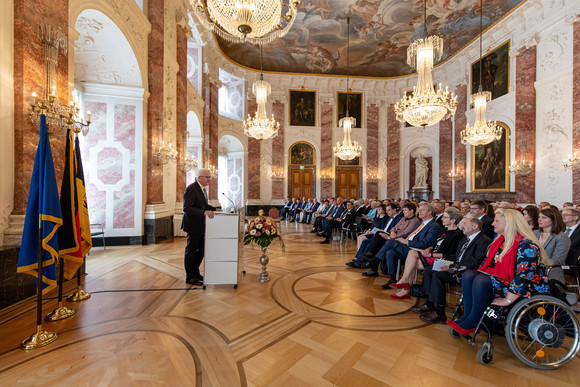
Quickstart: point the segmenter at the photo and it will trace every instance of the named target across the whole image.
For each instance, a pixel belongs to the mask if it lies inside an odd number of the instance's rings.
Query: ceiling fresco
[[[343,75],[347,73],[346,47],[347,41],[347,16],[351,15],[350,38],[350,75],[366,77],[392,77],[406,75],[414,71],[406,64],[406,52],[409,42],[420,36],[423,18],[423,0],[302,0],[295,24],[285,37],[264,46],[264,71],[287,73],[324,74]],[[430,35],[437,34],[445,41],[443,60],[460,50],[479,34],[480,12],[480,0],[427,0],[427,27]],[[260,69],[260,58],[259,47],[246,44],[229,43],[218,39],[222,51],[234,62],[243,66]],[[511,10],[527,0],[484,0],[484,9],[483,23],[484,29],[498,20]]]

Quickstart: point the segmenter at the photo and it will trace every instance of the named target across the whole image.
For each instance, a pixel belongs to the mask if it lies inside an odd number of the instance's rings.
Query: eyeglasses
[[[198,176],[198,178],[206,178],[211,179],[211,176]]]

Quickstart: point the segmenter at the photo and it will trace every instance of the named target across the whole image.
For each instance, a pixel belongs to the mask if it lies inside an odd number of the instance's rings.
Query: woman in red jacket
[[[532,290],[538,293],[548,293],[548,287],[543,270],[537,265],[542,264],[548,265],[551,263],[546,253],[521,213],[517,210],[499,209],[495,213],[493,227],[498,236],[490,246],[486,260],[478,270],[467,271],[462,278],[462,286],[464,306],[464,316],[454,321],[447,320],[447,324],[460,334],[466,335],[475,331],[480,319],[490,302],[495,305],[508,306],[522,296],[529,297]]]

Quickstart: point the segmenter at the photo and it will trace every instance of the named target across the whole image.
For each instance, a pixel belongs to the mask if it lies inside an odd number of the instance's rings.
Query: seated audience
[[[311,231],[309,232],[319,232],[323,230],[322,226],[322,222],[326,217],[331,215],[336,209],[335,198],[330,198],[329,200],[329,204],[325,210],[323,211],[319,211],[315,214],[313,223],[313,227]]]
[[[286,218],[286,216],[292,205],[294,200],[294,198],[290,199],[290,198],[288,195],[286,203],[280,212],[280,218],[281,220],[285,220]]]
[[[338,217],[329,221],[323,233],[316,234],[326,238],[320,244],[326,244],[330,243],[330,239],[332,236],[332,231],[335,229],[339,229],[350,225],[355,222],[356,217],[356,213],[352,201],[346,201],[346,207],[344,212]]]
[[[466,202],[461,202],[460,205],[460,210],[462,214],[462,216],[467,217],[470,212],[470,203]]]
[[[305,223],[309,224],[311,220],[314,213],[317,212],[320,207],[320,202],[318,202],[317,198],[313,198],[312,201],[313,201],[312,206],[305,211],[304,213],[304,217],[301,223]]]
[[[443,203],[439,200],[433,200],[431,203],[434,209],[434,219],[441,227],[442,225],[442,218],[444,211],[445,207]]]
[[[363,228],[364,232],[358,236],[357,241],[357,251],[360,247],[360,246],[364,240],[369,239],[373,237],[374,233],[370,233],[375,229],[383,230],[386,226],[387,223],[390,218],[386,213],[386,207],[381,202],[376,208],[377,214],[372,223],[366,230]]]
[[[451,274],[448,268],[458,268],[463,267],[468,270],[475,270],[482,264],[486,257],[487,249],[492,240],[481,232],[482,227],[482,223],[479,219],[472,217],[465,217],[461,223],[463,232],[465,235],[459,243],[458,247],[455,254],[446,258],[450,258],[455,261],[451,266],[445,267],[440,271],[433,271],[431,266],[424,269],[422,287],[424,292],[427,296],[427,301],[425,305],[412,307],[411,310],[420,314],[420,319],[425,322],[432,323],[446,323],[445,311],[446,301],[446,283],[457,283],[458,279],[457,275]]]
[[[545,208],[548,208],[550,205],[550,203],[545,201],[541,202],[538,205],[539,210],[541,210]]]
[[[571,242],[569,237],[566,234],[562,216],[560,212],[548,207],[540,211],[538,219],[539,229],[534,231],[534,234],[539,240],[551,261],[553,265],[564,265],[567,257]],[[554,279],[560,281],[563,285],[565,282],[564,273],[562,267],[552,267],[549,272],[549,279]]]
[[[572,208],[564,208],[562,211],[563,221],[566,227],[565,234],[570,238],[571,242],[570,248],[566,260],[566,265],[578,265],[580,256],[580,228],[578,227],[578,223],[580,220],[580,212]]]
[[[444,212],[442,219],[442,223],[443,227],[437,236],[433,245],[421,250],[410,250],[406,258],[404,272],[400,279],[389,287],[394,288],[400,288],[400,292],[390,295],[395,299],[406,299],[410,298],[410,284],[415,276],[416,269],[423,269],[427,267],[432,267],[435,259],[440,259],[453,260],[455,256],[459,242],[463,237],[463,232],[458,227],[459,223],[463,218],[459,210],[453,207],[448,207]]]
[[[491,239],[493,237],[494,231],[492,224],[492,219],[486,215],[488,206],[485,202],[480,200],[475,200],[477,201],[472,202],[470,206],[471,216],[477,218],[482,221],[483,227],[481,231]]]
[[[489,304],[501,306],[508,306],[522,296],[529,297],[531,292],[548,293],[548,287],[539,263],[549,265],[551,262],[540,243],[519,211],[497,209],[493,224],[495,232],[498,236],[490,246],[485,263],[477,270],[469,270],[462,276],[462,286],[464,306],[464,316],[454,321],[447,320],[447,324],[460,334],[465,335],[474,332],[482,315]]]
[[[524,207],[522,211],[524,217],[530,226],[532,230],[537,230],[539,227],[538,222],[538,218],[540,211],[538,207],[531,205],[527,205],[529,206]]]

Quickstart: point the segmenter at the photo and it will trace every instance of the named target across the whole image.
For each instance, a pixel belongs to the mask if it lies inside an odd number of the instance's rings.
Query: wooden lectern
[[[205,246],[204,283],[203,287],[205,290],[206,285],[214,285],[233,284],[237,290],[238,281],[239,237],[239,233],[240,217],[238,213],[231,214],[221,213],[216,213],[213,219],[206,218]]]

